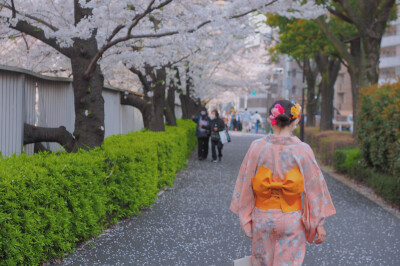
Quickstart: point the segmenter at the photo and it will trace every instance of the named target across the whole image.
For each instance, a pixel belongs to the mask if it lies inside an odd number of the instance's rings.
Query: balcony
[[[391,36],[383,37],[381,42],[381,46],[382,48],[387,47],[396,46],[400,45],[400,35],[395,35]]]
[[[390,57],[380,58],[380,62],[379,66],[382,70],[382,68],[387,68],[400,66],[400,56],[396,56],[394,57]]]

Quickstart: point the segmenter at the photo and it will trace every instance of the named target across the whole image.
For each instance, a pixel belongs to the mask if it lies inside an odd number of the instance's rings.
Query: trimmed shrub
[[[348,147],[345,148],[336,150],[335,153],[333,163],[334,170],[335,168],[337,172],[343,173],[350,172],[352,167],[355,165],[355,161],[357,161],[361,159],[360,153],[360,149],[356,148]]]
[[[305,127],[305,142],[309,144],[317,154],[319,158],[322,162],[327,165],[334,165],[334,155],[336,150],[351,146],[351,147],[355,147],[356,145],[355,141],[351,133],[345,132],[333,131],[335,130],[328,131],[324,131],[320,132],[318,127]],[[298,131],[294,133],[297,135],[300,132]]]
[[[42,153],[30,156],[24,154],[7,158],[0,158],[0,260],[3,265],[36,265],[51,258],[62,256],[67,252],[71,252],[77,244],[99,234],[104,229],[121,218],[140,213],[141,209],[149,206],[153,203],[160,188],[172,185],[176,172],[186,166],[186,160],[196,144],[195,130],[197,126],[191,121],[178,121],[178,127],[167,127],[165,132],[138,131],[125,135],[118,135],[107,138],[103,146],[90,151],[81,151],[70,154],[64,152],[50,153]]]
[[[368,186],[374,189],[374,192],[382,197],[389,202],[398,206],[400,206],[400,177],[391,176],[391,175],[380,172],[375,169],[368,167],[362,157],[360,150],[357,147],[356,149],[350,148],[335,150],[335,160],[334,167],[336,171],[347,174],[351,178],[363,183]]]
[[[305,127],[304,132],[304,142],[308,143],[310,146],[314,146],[312,144],[312,136],[320,131],[319,127]],[[300,137],[300,126],[298,126],[293,132],[294,135],[298,137]]]
[[[320,132],[320,128],[318,127],[306,127],[304,131],[304,141],[310,145],[310,146],[314,147],[318,144],[314,142],[313,136],[319,133]]]
[[[400,78],[396,84],[385,84],[381,86],[375,85],[360,91],[360,110],[357,121],[357,135],[361,150],[362,155],[367,164],[381,171],[394,176],[400,176]]]

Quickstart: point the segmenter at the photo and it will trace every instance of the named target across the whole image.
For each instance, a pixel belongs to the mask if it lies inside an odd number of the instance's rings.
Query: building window
[[[293,78],[295,78],[297,73],[296,69],[292,69],[291,73]]]
[[[392,25],[392,26],[386,28],[386,30],[384,34],[385,38],[387,36],[392,36],[397,34],[397,29],[396,25]]]
[[[386,80],[384,79],[389,79],[396,78],[396,68],[394,67],[390,68],[388,68],[380,69],[380,78]]]
[[[296,95],[296,86],[293,86],[292,89],[291,93],[293,97],[294,96]]]
[[[396,55],[396,46],[392,46],[394,47],[389,47],[381,48],[381,56],[382,58],[389,57],[395,57]]]
[[[344,92],[339,92],[338,95],[338,109],[341,110],[341,108],[344,103]]]

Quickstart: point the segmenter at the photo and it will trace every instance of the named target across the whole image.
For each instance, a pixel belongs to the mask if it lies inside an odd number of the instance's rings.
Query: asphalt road
[[[224,146],[223,153],[224,157],[221,163],[213,163],[209,161],[198,161],[194,156],[189,162],[187,169],[179,173],[172,188],[165,191],[151,208],[142,212],[140,216],[123,220],[100,236],[77,249],[74,254],[69,255],[61,263],[65,265],[232,265],[233,260],[246,254],[251,254],[251,241],[243,238],[237,216],[230,212],[229,207],[234,185],[241,162],[251,142],[260,136],[239,133],[232,136],[232,142]],[[328,239],[321,245],[308,245],[304,265],[386,265],[400,265],[400,220],[370,200],[325,174],[326,181],[338,214],[328,218],[325,224]]]

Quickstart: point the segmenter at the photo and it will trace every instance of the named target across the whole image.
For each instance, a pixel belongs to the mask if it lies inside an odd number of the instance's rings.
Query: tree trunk
[[[13,28],[30,35],[52,47],[69,58],[70,57],[73,77],[75,117],[75,130],[73,136],[62,127],[58,129],[46,128],[25,127],[24,137],[29,143],[44,142],[57,142],[64,146],[67,151],[76,151],[77,148],[90,149],[102,145],[104,140],[104,101],[102,97],[102,93],[104,82],[102,73],[98,64],[90,76],[85,78],[84,75],[91,61],[95,57],[98,52],[98,47],[95,35],[97,35],[95,29],[87,39],[74,38],[72,47],[62,48],[55,38],[46,37],[41,29],[34,26],[25,21],[21,20]],[[79,24],[83,18],[92,16],[92,8],[82,8],[78,0],[74,0],[74,25]],[[54,134],[61,134],[57,136]]]
[[[152,131],[165,131],[164,118],[164,111],[166,103],[165,98],[165,91],[166,87],[165,83],[166,77],[166,72],[164,67],[156,70],[154,74],[154,67],[147,66],[145,67],[146,75],[151,77],[151,84],[149,84],[145,76],[138,70],[134,68],[129,69],[138,76],[143,86],[144,94],[140,95],[133,93],[127,95],[121,94],[121,104],[134,106],[139,109],[142,115],[145,128]]]
[[[72,152],[77,150],[77,146],[74,138],[66,129],[66,128],[62,126],[58,128],[50,128],[38,127],[28,124],[24,124],[24,145],[28,144],[44,142],[54,142],[58,143],[64,147],[67,152]]]
[[[75,128],[73,136],[63,127],[57,129],[51,128],[35,128],[33,131],[32,128],[25,127],[24,136],[26,143],[47,142],[56,142],[60,144],[69,152],[75,151],[79,148],[86,149],[91,149],[102,145],[104,140],[105,125],[104,124],[104,100],[102,96],[102,92],[104,85],[104,79],[99,65],[98,64],[89,79],[85,79],[84,74],[91,60],[98,50],[95,38],[91,38],[87,40],[74,40],[73,49],[71,55],[71,63],[73,78],[74,101],[75,119]],[[66,138],[67,134],[70,137]],[[54,134],[61,134],[57,136]]]
[[[330,58],[330,55],[318,53],[316,56],[316,61],[322,78],[321,83],[321,98],[322,96],[321,105],[321,114],[320,131],[333,130],[333,126],[334,106],[333,104],[334,100],[334,87],[340,68],[340,60],[336,58]]]
[[[365,64],[365,70],[366,80],[368,81],[368,85],[370,85],[378,83],[379,79],[379,68],[381,44],[381,38],[379,39],[369,38],[362,41],[363,45],[362,50],[364,50],[365,58],[363,58],[363,60]]]
[[[187,95],[181,94],[180,97],[182,109],[182,118],[185,119],[191,119],[193,115],[198,115],[202,107],[200,99],[194,99],[191,97]]]
[[[191,95],[192,88],[192,79],[189,74],[189,67],[187,67],[186,70],[186,94],[183,94],[182,90],[180,96],[180,98],[182,110],[182,118],[185,119],[191,119],[193,115],[198,115],[202,106],[201,101],[199,98],[194,99]]]
[[[103,144],[105,127],[104,122],[104,100],[102,96],[102,92],[104,85],[104,78],[99,65],[96,66],[89,79],[85,79],[84,74],[94,56],[98,51],[96,38],[91,38],[87,40],[75,40],[73,47],[73,52],[71,58],[71,62],[73,78],[73,83],[75,106],[75,125],[74,136],[77,143],[78,147],[85,149],[94,148]]]
[[[353,112],[353,116],[354,128],[353,135],[356,136],[357,127],[355,126],[357,119],[358,115],[359,103],[359,92],[361,88],[368,85],[368,82],[366,78],[365,71],[365,63],[362,46],[360,44],[360,39],[358,38],[350,41],[350,52],[353,59],[355,63],[353,66],[348,66],[348,72],[350,76],[351,82],[352,98]]]
[[[167,94],[167,98],[166,105],[164,112],[164,113],[166,120],[166,124],[170,126],[177,126],[175,111],[175,92],[176,88],[174,83],[171,83],[169,86]]]
[[[316,119],[315,119],[317,108],[317,104],[318,100],[315,94],[315,89],[316,85],[315,85],[318,72],[317,72],[315,68],[313,69],[311,64],[310,60],[306,60],[304,61],[305,65],[303,66],[303,70],[305,74],[307,83],[307,98],[306,109],[307,119],[306,126],[315,126],[316,124]]]
[[[353,109],[353,120],[356,124],[359,105],[358,101],[359,93],[359,89],[377,83],[379,78],[379,68],[380,46],[381,40],[387,24],[396,2],[395,0],[383,0],[385,1],[371,0],[357,1],[357,8],[359,12],[355,12],[354,6],[350,0],[344,0],[342,1],[335,1],[338,6],[334,9],[330,10],[330,12],[355,26],[358,31],[359,37],[350,41],[350,54],[345,43],[340,40],[326,24],[324,19],[321,15],[316,21],[324,33],[331,42],[348,66],[348,71],[351,77]],[[356,125],[353,134],[356,135]]]
[[[152,106],[151,106],[154,113],[153,119],[150,121],[148,129],[152,131],[165,131],[164,116],[165,99],[166,83],[166,72],[165,67],[160,68],[156,69],[156,73],[154,75],[153,67],[146,67],[146,73],[152,77],[152,81],[153,97],[151,97]]]

